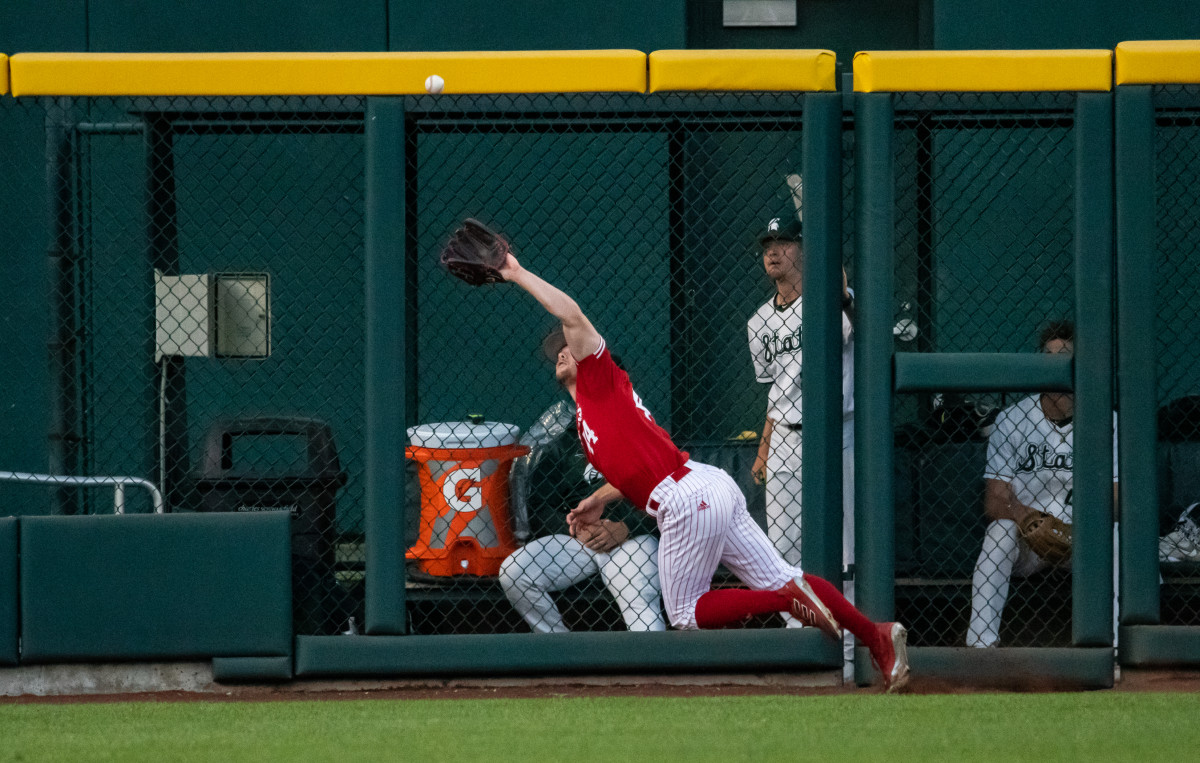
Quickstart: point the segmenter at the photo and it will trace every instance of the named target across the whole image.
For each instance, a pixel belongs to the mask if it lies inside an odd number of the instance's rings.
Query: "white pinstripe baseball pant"
[[[651,493],[646,511],[656,518],[660,532],[659,553],[659,573],[665,610],[673,627],[680,629],[697,629],[695,610],[698,599],[711,588],[712,577],[721,562],[752,590],[776,590],[803,573],[800,568],[784,562],[764,532],[748,513],[745,498],[735,481],[721,469],[689,460],[684,467],[658,485]]]

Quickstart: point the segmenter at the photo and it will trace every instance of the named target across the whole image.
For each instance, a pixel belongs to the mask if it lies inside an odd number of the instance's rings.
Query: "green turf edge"
[[[1134,667],[1200,667],[1200,626],[1139,625],[1135,626],[1121,626],[1120,631],[1120,664]]]
[[[378,676],[458,676],[672,672],[828,671],[841,669],[840,647],[814,629],[748,629],[719,631],[672,631],[652,633],[592,632],[557,634],[511,634],[400,636],[301,636],[296,639],[296,677]]]

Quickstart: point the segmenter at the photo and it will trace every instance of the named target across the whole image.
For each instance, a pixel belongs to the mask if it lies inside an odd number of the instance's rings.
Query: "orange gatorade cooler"
[[[529,447],[517,444],[519,428],[514,425],[491,422],[484,423],[449,422],[414,426],[407,430],[410,443],[405,455],[417,462],[421,497],[421,517],[418,541],[405,553],[423,572],[438,576],[470,575],[497,576],[502,561],[516,548],[508,512],[508,477],[512,460],[529,452]]]

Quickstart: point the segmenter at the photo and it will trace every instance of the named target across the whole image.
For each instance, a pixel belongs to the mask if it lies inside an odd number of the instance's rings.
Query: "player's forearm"
[[[536,299],[548,312],[561,321],[565,329],[576,328],[586,322],[586,318],[576,301],[560,289],[528,270],[522,268],[508,278]]]
[[[765,460],[769,454],[771,441],[773,433],[774,422],[770,417],[766,417],[759,446],[758,456]]]
[[[592,498],[600,501],[606,505],[623,498],[623,494],[616,488],[610,484],[606,482],[592,494]]]
[[[1007,519],[1019,522],[1023,517],[1034,509],[1021,503],[1017,498],[1010,483],[999,480],[987,479],[984,500],[984,508],[986,516],[991,520]]]

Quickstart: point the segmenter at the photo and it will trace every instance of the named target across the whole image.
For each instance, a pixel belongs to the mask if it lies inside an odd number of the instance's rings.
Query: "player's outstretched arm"
[[[516,284],[533,296],[542,306],[562,323],[567,344],[576,359],[581,359],[596,351],[600,344],[600,336],[574,300],[564,292],[521,266],[511,252],[499,272],[505,280]]]

